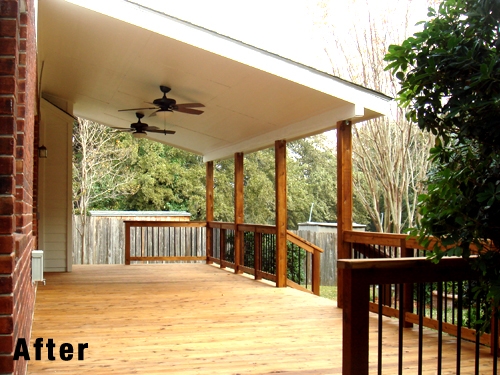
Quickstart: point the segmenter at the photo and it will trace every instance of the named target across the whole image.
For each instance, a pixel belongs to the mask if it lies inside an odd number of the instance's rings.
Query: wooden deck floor
[[[73,273],[46,274],[47,285],[38,285],[32,337],[32,344],[37,337],[54,339],[56,361],[48,361],[45,347],[40,361],[34,361],[34,348],[30,347],[31,360],[28,367],[28,374],[155,374],[270,374],[281,373],[290,375],[341,374],[341,348],[342,312],[333,301],[288,288],[280,289],[205,264],[176,264],[172,265],[121,265],[75,266]],[[396,374],[397,346],[397,325],[388,319],[384,329],[385,344],[384,374]],[[58,347],[63,343],[72,343],[76,350],[77,343],[89,343],[83,360],[63,361],[59,357]],[[416,373],[413,360],[416,331],[405,330],[405,353],[407,375]],[[428,333],[426,347],[426,374],[435,374],[435,339]],[[471,374],[469,359],[473,351],[472,345],[464,345],[463,374]],[[482,364],[485,374],[491,374],[491,358],[485,349]],[[454,357],[448,359],[445,352],[445,359],[452,364],[443,374],[454,374]],[[454,338],[446,338],[446,346],[454,345]],[[376,319],[374,315],[370,326],[376,331]]]

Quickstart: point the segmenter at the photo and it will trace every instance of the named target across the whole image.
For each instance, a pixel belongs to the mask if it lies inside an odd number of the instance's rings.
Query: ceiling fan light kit
[[[138,139],[143,138],[144,138],[148,135],[147,134],[146,132],[136,132],[132,133],[132,135],[133,137]]]

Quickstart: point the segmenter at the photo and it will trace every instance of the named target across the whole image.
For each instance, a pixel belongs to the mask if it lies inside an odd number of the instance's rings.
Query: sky
[[[156,0],[134,0],[135,2],[209,29],[268,51],[323,71],[331,72],[331,62],[325,51],[329,38],[349,38],[349,30],[353,24],[367,22],[363,15],[368,9],[374,19],[386,17],[389,12],[393,20],[401,19],[400,11],[405,7],[400,3],[411,4],[411,25],[425,18],[427,7],[427,0],[387,0],[383,1],[363,0],[263,0],[196,0],[188,1]]]

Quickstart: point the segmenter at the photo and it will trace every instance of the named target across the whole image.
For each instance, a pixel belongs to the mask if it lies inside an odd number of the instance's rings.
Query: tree
[[[129,145],[131,141],[130,136],[118,133],[107,127],[85,119],[80,118],[74,123],[73,132],[73,212],[81,216],[81,225],[78,229],[82,244],[81,255],[83,265],[85,254],[85,244],[84,237],[86,229],[88,211],[93,208],[112,207],[121,199],[123,195],[128,193],[128,184],[131,180],[127,162],[131,154]]]
[[[408,108],[408,119],[417,123],[420,128],[429,131],[439,137],[435,147],[431,151],[433,167],[426,182],[429,191],[420,197],[420,210],[423,216],[418,233],[425,243],[430,235],[437,237],[443,245],[451,246],[446,252],[435,247],[434,258],[437,260],[446,255],[457,255],[469,258],[472,243],[479,252],[479,258],[472,263],[483,275],[482,285],[497,306],[500,302],[500,251],[500,154],[500,40],[499,36],[500,4],[497,0],[444,0],[437,10],[430,9],[422,31],[405,40],[402,44],[390,46],[386,59],[389,63],[388,67],[399,80],[401,87],[398,97],[399,102]]]
[[[191,219],[199,220],[205,216],[205,169],[201,157],[170,146],[144,139],[140,139],[135,144],[135,152],[130,164],[130,168],[134,176],[131,186],[132,193],[127,197],[123,207],[128,210],[162,210],[187,211],[191,213]]]
[[[355,202],[360,202],[369,215],[372,230],[399,233],[417,224],[420,217],[416,211],[416,199],[423,189],[423,185],[419,182],[425,175],[429,166],[427,154],[433,142],[432,134],[424,133],[415,125],[406,120],[403,109],[394,107],[389,116],[365,122],[356,126],[353,131],[353,177]],[[344,14],[355,14],[357,19],[362,21],[353,23],[343,29],[335,28],[335,22],[329,32],[334,37],[329,39],[324,51],[330,56],[334,74],[367,87],[395,96],[399,88],[397,80],[384,70],[385,65],[384,58],[389,45],[401,41],[406,38],[411,28],[410,15],[418,6],[410,1],[401,0],[379,3],[373,8],[373,1],[350,1]]]

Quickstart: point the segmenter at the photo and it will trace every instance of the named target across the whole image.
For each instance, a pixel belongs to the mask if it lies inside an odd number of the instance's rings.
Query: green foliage
[[[193,220],[202,219],[205,215],[205,168],[201,157],[189,153],[157,142],[153,142],[145,139],[139,139],[136,144],[136,154],[131,164],[131,168],[134,173],[133,189],[134,193],[129,196],[123,204],[126,210],[162,210],[189,211]]]
[[[435,248],[435,259],[446,255],[470,256],[469,246],[473,244],[479,249],[480,257],[472,263],[483,275],[482,286],[494,300],[496,307],[500,302],[499,252],[487,243],[490,239],[496,249],[500,247],[500,42],[499,34],[500,4],[497,0],[444,0],[437,10],[429,9],[429,20],[423,23],[423,31],[415,34],[398,46],[391,46],[386,56],[387,66],[399,80],[402,86],[397,98],[401,105],[408,107],[408,118],[418,123],[419,127],[440,137],[431,153],[433,167],[427,181],[428,192],[420,197],[420,207],[423,217],[420,230],[414,231],[424,239],[431,235],[437,236],[444,245],[452,245],[445,253]]]

